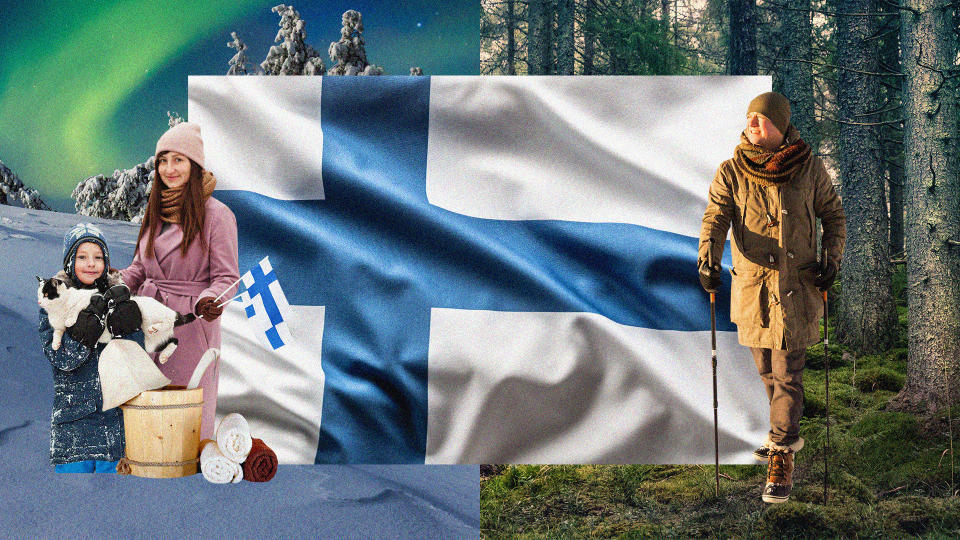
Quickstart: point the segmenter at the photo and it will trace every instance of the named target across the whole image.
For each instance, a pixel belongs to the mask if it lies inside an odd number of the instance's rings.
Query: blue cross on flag
[[[286,463],[713,463],[713,431],[709,297],[699,285],[696,269],[698,235],[709,186],[718,165],[733,155],[751,98],[770,89],[770,77],[217,77],[189,77],[189,119],[201,125],[207,166],[219,179],[214,197],[231,207],[238,220],[240,267],[251,267],[266,254],[282,273],[291,315],[284,315],[292,340],[276,328],[284,347],[265,350],[251,334],[237,302],[224,309],[218,409],[241,413]],[[729,294],[717,294],[720,457],[725,463],[751,463],[750,452],[768,431],[768,402],[748,350],[739,346],[729,315]]]
[[[286,321],[289,317],[289,305],[270,263],[269,257],[265,257],[240,278],[246,289],[238,296],[245,314],[254,328],[255,334],[268,346],[275,350],[293,341]]]

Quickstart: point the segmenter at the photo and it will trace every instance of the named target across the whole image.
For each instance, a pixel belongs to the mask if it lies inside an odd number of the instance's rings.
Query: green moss
[[[827,519],[822,508],[812,504],[792,502],[768,506],[763,513],[763,517],[759,525],[758,534],[763,537],[774,538],[809,538],[811,531],[819,531],[826,532]]]
[[[956,499],[935,499],[926,497],[910,496],[906,496],[879,503],[878,510],[883,517],[884,527],[888,532],[901,531],[906,534],[917,535],[928,533],[933,531],[944,532],[960,528],[960,506]]]
[[[856,381],[856,387],[863,392],[871,392],[877,390],[899,391],[903,386],[905,380],[905,376],[890,368],[882,367],[876,367],[863,370],[858,375]]]

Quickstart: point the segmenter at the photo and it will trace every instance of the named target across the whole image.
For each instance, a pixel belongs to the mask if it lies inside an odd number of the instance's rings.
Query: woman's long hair
[[[183,233],[183,238],[180,245],[181,256],[185,256],[189,246],[196,237],[200,236],[201,245],[205,247],[205,241],[199,233],[203,229],[205,219],[202,177],[204,173],[204,169],[191,159],[187,158],[190,162],[191,169],[184,195],[181,200],[180,215],[180,223]],[[155,157],[154,177],[146,209],[138,236],[137,245],[138,249],[142,238],[146,235],[147,241],[145,253],[147,258],[154,257],[153,242],[158,233],[161,222],[161,191],[167,187],[163,181],[157,169],[157,163],[160,157],[169,152],[162,152]]]

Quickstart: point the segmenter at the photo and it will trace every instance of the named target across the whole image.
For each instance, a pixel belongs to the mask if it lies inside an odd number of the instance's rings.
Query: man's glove
[[[217,302],[214,297],[207,296],[200,299],[197,303],[195,310],[195,314],[207,321],[212,321],[218,318],[222,314],[223,308],[217,305]]]
[[[79,312],[76,322],[70,327],[65,330],[70,337],[92,349],[95,347],[104,329],[103,321],[107,310],[107,302],[101,294],[96,294],[91,297],[90,304]]]
[[[826,291],[830,289],[836,278],[838,271],[838,267],[833,261],[828,258],[824,258],[824,264],[820,267],[816,276],[813,281],[814,285],[821,291]]]
[[[107,290],[104,296],[108,303],[109,312],[106,319],[107,327],[113,337],[123,336],[134,332],[140,329],[142,317],[139,307],[130,297],[130,292],[126,285],[121,284],[114,286]]]
[[[708,292],[716,293],[721,284],[720,267],[710,267],[707,260],[701,260],[699,263],[699,272],[698,272],[701,285]]]

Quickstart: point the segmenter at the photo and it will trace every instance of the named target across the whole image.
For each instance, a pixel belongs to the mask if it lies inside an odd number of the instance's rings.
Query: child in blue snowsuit
[[[125,451],[122,414],[119,408],[102,411],[103,399],[98,370],[99,358],[105,344],[96,342],[107,325],[114,336],[122,336],[143,345],[144,337],[139,328],[139,309],[133,315],[129,312],[131,301],[118,271],[109,267],[109,251],[103,233],[93,224],[78,224],[64,235],[63,269],[55,276],[73,288],[97,288],[105,293],[94,295],[89,306],[82,310],[75,324],[67,329],[59,349],[52,350],[53,330],[45,310],[39,309],[39,330],[42,347],[53,369],[54,399],[51,421],[50,459],[57,472],[116,472],[116,464]],[[113,317],[115,313],[127,315],[126,321],[136,319],[136,325]]]

